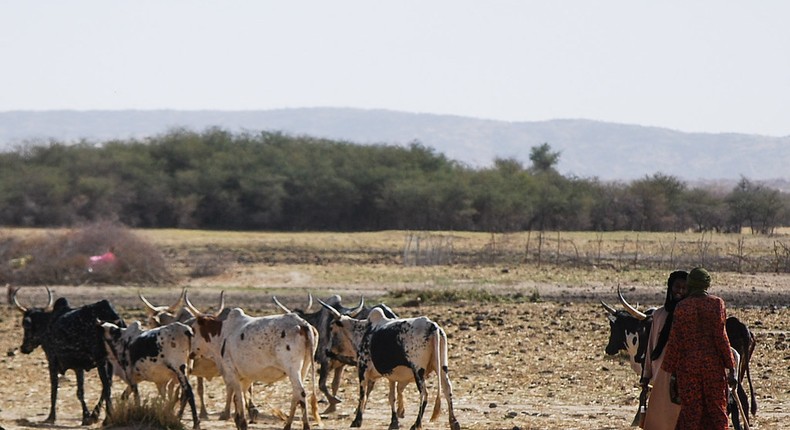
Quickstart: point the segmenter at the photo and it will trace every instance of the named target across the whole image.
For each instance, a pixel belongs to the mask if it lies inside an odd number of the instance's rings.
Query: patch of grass
[[[145,430],[152,429],[175,430],[183,430],[186,428],[176,414],[172,403],[167,401],[160,397],[143,400],[140,405],[136,405],[132,399],[118,399],[113,402],[113,414],[108,419],[103,428],[110,429],[132,429]]]

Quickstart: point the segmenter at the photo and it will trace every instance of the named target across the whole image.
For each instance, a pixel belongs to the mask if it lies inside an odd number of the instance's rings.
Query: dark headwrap
[[[692,296],[703,295],[705,294],[711,283],[711,277],[709,273],[706,269],[699,267],[694,267],[689,273],[687,283],[688,295]]]
[[[680,270],[671,273],[667,281],[667,292],[664,307],[668,313],[665,323],[660,334],[657,342],[651,354],[652,360],[657,360],[661,354],[667,342],[672,325],[675,307],[679,301],[674,299],[672,292],[672,287],[676,280],[686,280],[688,277],[688,272]]]

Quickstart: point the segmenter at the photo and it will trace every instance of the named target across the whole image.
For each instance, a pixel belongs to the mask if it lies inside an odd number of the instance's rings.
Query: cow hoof
[[[249,412],[249,422],[251,423],[255,423],[259,417],[260,413],[257,408],[254,407],[249,409],[248,414]]]
[[[361,427],[361,420],[354,420],[351,425],[350,427],[354,428],[359,427]]]
[[[221,412],[218,418],[220,420],[228,420],[230,419],[230,415],[229,413]]]
[[[331,404],[321,413],[323,414],[327,414],[336,412],[336,406],[335,404]]]
[[[388,430],[398,430],[399,428],[399,423],[391,423],[388,428]]]
[[[451,430],[459,430],[461,429],[460,424],[456,421],[450,423]]]

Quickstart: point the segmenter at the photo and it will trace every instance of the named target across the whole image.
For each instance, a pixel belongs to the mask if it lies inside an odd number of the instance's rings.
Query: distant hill
[[[142,111],[22,111],[0,112],[0,149],[6,150],[26,141],[45,141],[50,139],[72,142],[82,139],[97,142],[114,139],[142,138],[163,133],[178,127],[199,131],[216,126],[232,131],[279,131],[293,135],[307,135],[364,144],[407,144],[415,140],[453,159],[474,167],[490,166],[495,157],[519,159],[528,167],[531,148],[546,142],[560,154],[559,172],[586,178],[597,177],[603,180],[633,180],[660,172],[690,181],[735,183],[741,176],[757,181],[770,180],[781,189],[790,188],[790,137],[770,137],[761,135],[688,133],[661,128],[583,120],[557,120],[534,122],[506,122],[454,116],[340,108],[303,108],[260,111],[186,111],[164,110]]]

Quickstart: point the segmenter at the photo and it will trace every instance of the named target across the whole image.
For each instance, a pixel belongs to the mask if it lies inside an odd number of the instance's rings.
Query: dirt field
[[[608,337],[608,322],[598,300],[616,304],[615,288],[619,280],[610,278],[586,287],[528,283],[509,284],[506,291],[541,297],[538,303],[476,303],[467,301],[451,304],[424,303],[419,308],[392,306],[401,316],[426,315],[443,325],[450,337],[450,364],[457,416],[464,429],[628,429],[638,404],[637,376],[631,371],[624,356],[607,357],[603,351]],[[712,291],[728,300],[728,312],[748,323],[757,336],[758,343],[751,369],[759,406],[755,429],[785,429],[790,415],[790,342],[787,337],[790,314],[790,276],[728,274],[717,277],[720,286]],[[0,350],[5,352],[0,359],[0,426],[4,428],[79,428],[79,405],[75,396],[74,374],[70,372],[61,379],[56,426],[48,427],[41,424],[49,409],[49,390],[45,357],[40,348],[28,356],[17,351],[23,335],[18,311],[3,306],[0,310]],[[306,290],[321,298],[337,292],[354,304],[361,293],[368,297],[385,297],[387,292],[404,286],[367,283],[328,286],[306,274],[291,270],[279,274],[270,268],[258,270],[254,288],[247,287],[249,280],[240,281],[235,289],[228,286],[228,279],[192,281],[189,286],[193,303],[208,307],[216,304],[220,285],[227,290],[227,306],[243,305],[251,315],[275,313],[271,300],[272,290],[286,305],[303,306]],[[74,305],[109,297],[127,320],[144,318],[133,287],[54,287],[56,295],[68,297]],[[348,429],[354,412],[357,389],[351,372],[346,372],[338,413],[323,417],[324,429]],[[365,414],[363,429],[385,429],[390,421],[384,386],[380,384],[373,393]],[[216,420],[224,401],[224,386],[217,378],[208,384],[209,420],[201,422],[202,429],[233,429],[233,423]],[[286,381],[270,387],[257,387],[255,396],[265,413],[273,407],[286,409]],[[626,288],[631,301],[656,306],[662,292],[642,286]],[[171,303],[178,295],[181,285],[147,290],[145,294],[154,302]],[[406,393],[407,411],[401,428],[408,428],[414,420],[416,392],[410,386]],[[20,300],[29,304],[46,300],[42,288],[29,288],[20,293]],[[94,370],[86,380],[89,404],[97,400],[99,383]],[[267,413],[252,429],[279,429],[283,424]],[[426,429],[448,429],[445,413],[439,421],[425,424]],[[116,396],[123,385],[117,380],[113,390]],[[433,397],[435,380],[431,379],[429,389]]]

